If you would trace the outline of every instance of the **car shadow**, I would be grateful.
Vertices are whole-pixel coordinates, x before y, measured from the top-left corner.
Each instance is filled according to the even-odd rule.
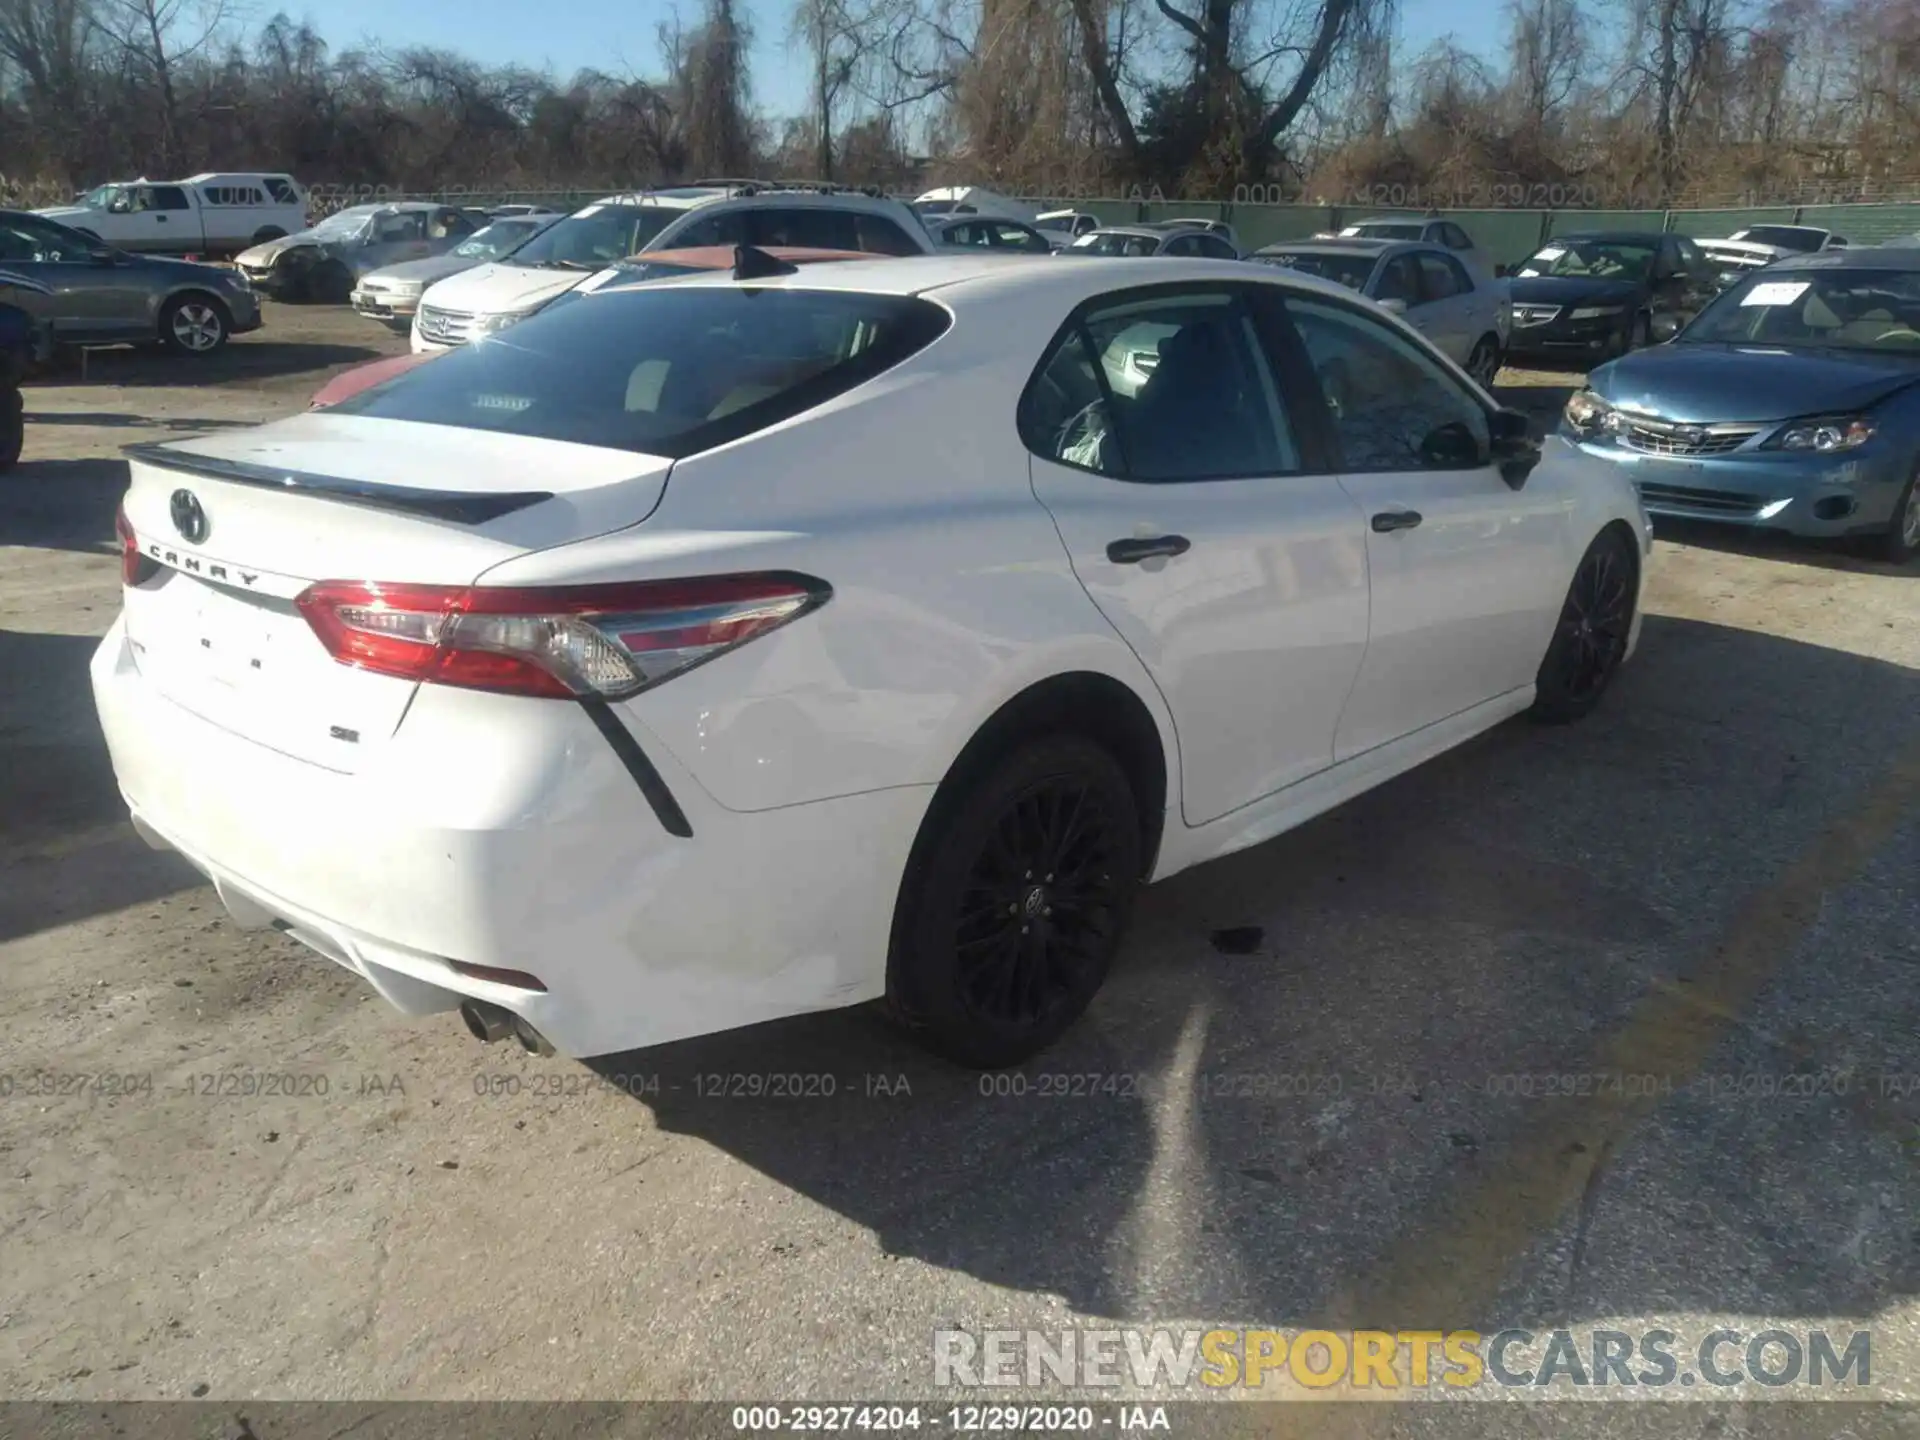
[[[78,551],[110,551],[115,543],[114,517],[129,480],[127,463],[118,459],[34,459],[30,453],[4,479],[5,504],[0,506],[0,545]]]
[[[202,883],[200,876],[178,856],[152,851],[134,832],[116,782],[92,698],[87,665],[99,642],[95,637],[24,633],[0,628],[0,672],[8,682],[0,691],[0,886],[0,943],[170,895]]]
[[[42,383],[139,387],[218,385],[241,380],[296,376],[383,358],[390,352],[368,346],[318,342],[296,342],[241,336],[209,356],[178,356],[148,347],[116,347],[89,351],[82,376],[81,366],[71,365],[42,375]]]
[[[225,429],[257,427],[258,421],[207,418],[153,417],[125,413],[80,411],[59,412],[28,411],[23,415],[27,426],[56,426],[154,429],[175,432],[205,432]]]
[[[1805,538],[1779,531],[1754,529],[1654,516],[1656,539],[1740,556],[1856,574],[1914,578],[1920,573],[1913,565],[1901,566],[1870,557],[1860,540]]]
[[[1812,950],[1752,942],[1728,954],[1721,935],[1786,876],[1837,808],[1859,805],[1912,743],[1920,673],[1818,646],[1692,621],[1651,617],[1641,653],[1597,715],[1570,729],[1509,724],[1290,833],[1147,890],[1115,973],[1087,1016],[1052,1052],[1011,1071],[976,1076],[931,1060],[869,1008],[789,1020],[592,1061],[671,1132],[696,1136],[871,1231],[880,1250],[1124,1321],[1180,1316],[1287,1323],[1482,1324],[1494,1289],[1506,1324],[1744,1307],[1758,1314],[1869,1315],[1920,1290],[1920,1261],[1895,1213],[1870,1222],[1832,1186],[1897,1189],[1912,1177],[1881,1116],[1838,1097],[1802,1107],[1705,1105],[1690,1084],[1704,1066],[1741,1072],[1836,1059],[1914,1069],[1920,974],[1894,921],[1869,944],[1850,932]],[[1614,1115],[1605,1096],[1549,1108],[1514,1078],[1593,1073],[1615,1037],[1694,983],[1701,1001],[1657,1054],[1672,1085],[1654,1123],[1597,1141],[1584,1124]],[[1587,1192],[1557,1203],[1569,1156],[1592,1164]],[[1792,914],[1824,913],[1825,883],[1784,896]],[[1507,1274],[1547,1275],[1545,1289],[1498,1290]],[[1847,1258],[1864,1242],[1893,1258],[1865,1266]]]

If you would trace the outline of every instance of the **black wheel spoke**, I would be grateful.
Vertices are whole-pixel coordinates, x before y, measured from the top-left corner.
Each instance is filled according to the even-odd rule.
[[[999,1025],[1037,1025],[1073,1001],[1111,943],[1122,887],[1113,879],[1118,842],[1108,800],[1081,777],[1070,773],[1038,781],[1014,798],[987,831],[954,910],[954,950],[958,990],[971,1010]]]

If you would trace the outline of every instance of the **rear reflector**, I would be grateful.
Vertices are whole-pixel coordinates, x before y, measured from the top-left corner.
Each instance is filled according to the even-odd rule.
[[[116,513],[115,526],[120,548],[121,569],[123,584],[136,587],[149,579],[161,568],[158,563],[141,554],[138,539],[128,520],[123,506]]]
[[[781,571],[594,586],[539,588],[444,587],[323,580],[305,590],[295,602],[333,659],[350,666],[429,683],[552,698],[620,698],[643,691],[816,609],[831,596],[830,586],[813,578]]]

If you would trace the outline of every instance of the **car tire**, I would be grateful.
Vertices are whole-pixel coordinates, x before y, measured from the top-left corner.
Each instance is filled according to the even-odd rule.
[[[23,396],[18,388],[10,384],[0,389],[0,474],[9,471],[17,464],[24,446],[24,407]]]
[[[231,321],[225,306],[215,297],[199,292],[189,292],[170,299],[162,308],[159,320],[159,343],[174,353],[202,357],[212,354],[226,344],[231,332]]]
[[[1142,828],[1134,791],[1122,767],[1106,749],[1078,736],[1061,735],[1030,742],[944,789],[914,848],[896,911],[889,979],[890,1005],[929,1049],[965,1067],[991,1070],[1017,1064],[1049,1046],[1079,1018],[1103,982],[1118,949],[1142,870]]]
[[[1920,467],[1917,467],[1896,504],[1888,531],[1878,538],[1878,556],[1893,565],[1907,565],[1920,555]]]
[[[335,260],[329,260],[312,267],[306,274],[304,298],[310,302],[325,304],[346,304],[350,300],[355,278],[346,266]]]
[[[1491,334],[1481,337],[1468,357],[1467,367],[1468,373],[1485,388],[1491,391],[1502,365],[1502,359],[1497,336]]]
[[[1596,537],[1577,566],[1551,640],[1536,677],[1536,698],[1529,715],[1539,723],[1560,724],[1582,719],[1598,705],[1624,659],[1633,623],[1638,556],[1632,541],[1618,529],[1610,526]]]

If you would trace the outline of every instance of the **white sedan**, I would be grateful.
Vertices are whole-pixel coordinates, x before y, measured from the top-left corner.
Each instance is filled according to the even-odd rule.
[[[1527,427],[1405,325],[1340,286],[1235,262],[1123,260],[1097,265],[947,256],[794,268],[748,250],[739,271],[586,296],[322,410],[253,429],[138,448],[121,519],[124,607],[92,661],[93,687],[120,784],[141,833],[193,861],[242,924],[279,926],[414,1014],[458,1007],[475,1033],[585,1057],[882,997],[933,1047],[962,1063],[1000,1067],[1036,1053],[1084,1011],[1113,963],[1138,886],[1265,840],[1521,712],[1564,721],[1589,712],[1634,646],[1650,529],[1622,472]]]

